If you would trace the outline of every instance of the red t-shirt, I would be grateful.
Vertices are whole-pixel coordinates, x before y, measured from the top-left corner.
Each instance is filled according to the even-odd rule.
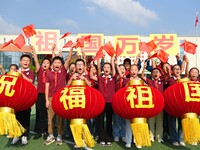
[[[43,67],[40,67],[37,73],[37,81],[38,83],[37,88],[37,92],[40,93],[45,93],[45,87],[46,77],[47,73],[51,70],[45,70],[41,68]],[[42,81],[43,79],[44,78],[45,78],[44,81]],[[44,77],[43,76],[44,74]]]
[[[107,83],[106,83],[104,75],[102,76],[97,76],[98,80],[99,90],[104,97],[106,103],[111,103],[112,101],[112,96],[113,96],[115,92],[116,76],[115,77],[109,76],[107,79]]]
[[[146,83],[150,86],[154,87],[154,88],[159,89],[157,90],[161,92],[162,94],[164,90],[164,87],[165,81],[161,79],[160,79],[157,81],[153,80],[153,79],[146,78]],[[156,81],[157,83],[157,84],[156,86]]]
[[[30,79],[32,79],[33,81],[32,83],[34,83],[34,78],[34,72],[28,68],[29,69],[24,70],[26,71],[21,71],[23,74],[24,75]],[[21,69],[20,68],[20,70],[21,70]]]
[[[67,72],[63,66],[59,72],[58,71],[57,78],[57,83],[55,77],[55,72],[52,70],[47,73],[46,78],[46,83],[47,83],[51,84],[49,86],[49,97],[53,97],[53,96],[57,91],[66,86],[66,78]]]
[[[127,79],[125,75],[124,77],[120,77],[116,84],[116,91],[120,89],[121,88],[122,88],[126,86],[128,82],[128,77]],[[120,82],[121,82],[121,83],[120,84]],[[121,86],[123,87],[120,87]]]

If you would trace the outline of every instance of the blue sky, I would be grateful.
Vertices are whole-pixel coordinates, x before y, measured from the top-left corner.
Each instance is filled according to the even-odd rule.
[[[60,29],[62,34],[70,30],[73,34],[82,33],[102,33],[106,35],[129,34],[148,35],[152,33],[175,33],[184,36],[195,36],[195,31],[194,22],[195,24],[196,11],[198,11],[200,17],[200,0],[0,0],[0,34],[18,34],[21,32],[21,28],[29,24],[34,23],[35,28],[46,29]],[[199,36],[199,29],[198,34]]]

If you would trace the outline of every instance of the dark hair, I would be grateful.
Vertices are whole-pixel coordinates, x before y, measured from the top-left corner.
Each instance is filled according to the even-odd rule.
[[[191,71],[195,69],[198,71],[198,75],[199,73],[199,69],[195,67],[192,67],[189,71],[189,75]]]
[[[31,62],[31,56],[27,54],[23,54],[20,58],[20,61],[25,57],[29,58]]]
[[[103,68],[107,63],[110,67],[112,71],[112,67],[111,63],[107,62],[103,64]]]
[[[85,61],[82,59],[77,59],[75,63],[76,66],[77,62],[79,62],[79,61],[83,62],[83,63],[85,67]]]
[[[127,62],[131,65],[131,59],[127,58],[125,58],[123,62],[124,65],[126,61]]]
[[[173,68],[177,66],[181,68],[178,64],[177,64],[176,64],[172,66],[172,70],[175,69]]]
[[[72,61],[69,65],[69,69],[71,65],[75,65],[74,61],[73,63]]]
[[[121,67],[121,66],[125,67],[124,64],[120,64],[119,67]]]
[[[18,65],[14,64],[11,64],[9,67],[9,71],[11,67],[14,66],[16,66],[14,67],[18,70],[19,69]]]
[[[154,70],[158,70],[161,74],[161,70],[158,68],[153,68],[151,72],[151,74]]]
[[[51,60],[47,57],[46,57],[42,59],[41,63],[45,62],[44,61],[44,60],[48,60],[51,66]]]
[[[97,65],[96,64],[92,65],[94,66],[96,70],[98,70],[97,67]]]
[[[56,56],[52,59],[52,63],[56,60],[60,60],[62,64],[62,58],[60,56]]]

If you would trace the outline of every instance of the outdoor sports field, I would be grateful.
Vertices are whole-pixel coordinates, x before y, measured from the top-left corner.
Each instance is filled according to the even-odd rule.
[[[13,139],[10,139],[5,136],[0,136],[0,150],[71,150],[78,149],[74,147],[73,139],[71,138],[64,138],[63,144],[61,146],[57,146],[56,143],[52,143],[52,144],[48,146],[44,145],[44,141],[43,138],[41,138],[37,140],[33,140],[33,138],[34,134],[32,132],[29,137],[29,141],[28,145],[24,146],[21,145],[19,141],[15,146],[14,144],[14,146],[10,144],[12,140]],[[199,146],[194,146],[186,144],[186,147],[177,147],[173,146],[168,142],[161,143],[155,142],[153,142],[151,147],[144,147],[141,149],[148,150],[169,150],[173,149],[184,150],[200,150],[200,143]],[[131,145],[133,146],[130,148],[126,148],[124,142],[117,142],[119,143],[113,142],[113,145],[110,147],[107,146],[103,147],[98,144],[92,149],[97,150],[104,150],[102,149],[109,150],[125,150],[136,149],[135,145]],[[32,110],[31,121],[31,131],[33,131],[34,127],[35,113],[35,109],[33,106]],[[91,148],[79,148],[82,149],[86,149],[91,150]]]

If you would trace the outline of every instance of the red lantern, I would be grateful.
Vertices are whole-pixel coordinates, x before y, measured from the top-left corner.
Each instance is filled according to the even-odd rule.
[[[79,80],[75,80],[72,82],[72,86],[68,86],[63,88],[56,93],[53,97],[52,102],[52,107],[56,114],[62,117],[67,119],[71,119],[70,125],[75,142],[77,146],[82,147],[84,146],[84,143],[82,139],[82,135],[84,138],[86,143],[89,147],[93,147],[95,142],[94,141],[92,137],[86,124],[86,119],[90,119],[95,117],[100,114],[103,110],[105,105],[105,101],[103,97],[100,92],[93,88],[88,86],[85,86],[85,81]]]
[[[20,73],[16,72],[10,72],[6,75],[0,76],[0,119],[3,123],[2,125],[1,123],[0,134],[2,135],[7,134],[11,137],[17,137],[21,136],[22,132],[24,132],[24,129],[19,122],[17,122],[15,115],[14,116],[15,111],[20,111],[25,110],[29,108],[36,102],[37,98],[37,91],[33,84],[29,82],[22,78]]]
[[[197,143],[200,138],[200,131],[198,115],[200,115],[200,83],[198,82],[193,82],[186,78],[182,79],[181,79],[175,84],[170,86],[166,89],[164,93],[165,101],[165,111],[173,116],[178,117],[182,117],[182,125],[184,140],[190,144]]]
[[[164,99],[161,93],[156,89],[152,87],[143,84],[142,80],[132,80],[129,82],[129,86],[123,88],[114,94],[112,102],[112,106],[115,113],[116,113],[120,116],[127,119],[130,119],[132,123],[131,125],[136,142],[136,146],[149,146],[151,145],[149,132],[148,128],[148,124],[146,122],[146,118],[149,118],[154,116],[160,113],[162,110],[164,106]]]

